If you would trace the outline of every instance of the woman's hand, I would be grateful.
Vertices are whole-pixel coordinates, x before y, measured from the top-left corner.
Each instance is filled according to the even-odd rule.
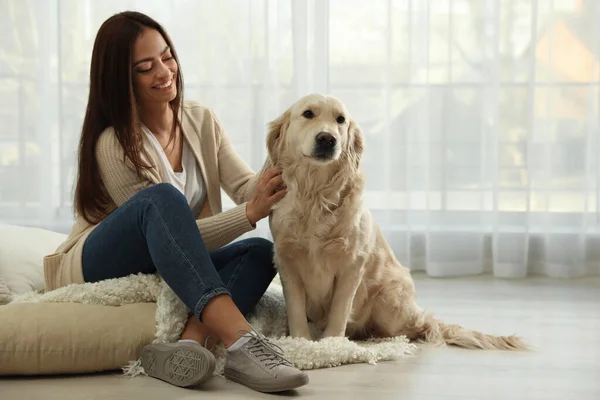
[[[281,174],[281,169],[278,167],[272,167],[261,175],[258,181],[254,197],[248,201],[246,208],[246,214],[249,221],[252,225],[256,225],[256,223],[270,214],[272,206],[284,197],[287,193],[287,187],[283,184],[283,180]]]

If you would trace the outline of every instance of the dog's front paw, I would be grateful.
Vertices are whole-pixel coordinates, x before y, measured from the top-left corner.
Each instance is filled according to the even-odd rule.
[[[345,337],[345,329],[331,329],[327,328],[323,333],[321,338],[334,337]]]
[[[291,337],[296,338],[303,338],[308,340],[311,341],[313,340],[312,336],[309,330],[308,329],[304,330],[300,329],[294,329],[296,330],[291,330],[290,335]]]

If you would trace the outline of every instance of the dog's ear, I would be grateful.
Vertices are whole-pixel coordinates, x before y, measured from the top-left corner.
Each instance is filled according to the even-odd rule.
[[[358,170],[359,168],[364,149],[364,139],[362,131],[358,124],[354,120],[350,120],[348,131],[348,153],[349,159],[353,167]]]
[[[273,165],[277,165],[285,133],[289,125],[290,121],[291,110],[288,109],[276,119],[272,121],[268,124],[267,145],[269,156]]]

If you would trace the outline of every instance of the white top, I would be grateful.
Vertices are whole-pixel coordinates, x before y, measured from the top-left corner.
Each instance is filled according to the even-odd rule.
[[[170,164],[165,152],[158,140],[150,131],[147,127],[143,126],[143,131],[155,147],[160,157],[160,163],[159,168],[164,181],[171,184],[175,187],[184,195],[194,214],[198,215],[206,200],[206,192],[204,183],[199,164],[196,160],[185,138],[183,138],[182,161],[182,172],[175,172]]]

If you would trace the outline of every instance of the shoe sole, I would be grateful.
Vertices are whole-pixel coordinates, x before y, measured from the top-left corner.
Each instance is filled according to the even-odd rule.
[[[288,391],[306,385],[309,381],[308,376],[304,373],[297,375],[284,378],[275,378],[264,381],[256,381],[249,378],[244,374],[228,368],[225,368],[224,373],[226,378],[230,380],[260,392],[268,393]]]
[[[141,363],[147,375],[164,381],[176,386],[183,387],[188,387],[197,385],[205,381],[212,376],[215,369],[216,360],[210,351],[198,344],[188,343],[169,343],[167,344],[154,344],[146,346],[142,351],[141,358]]]

